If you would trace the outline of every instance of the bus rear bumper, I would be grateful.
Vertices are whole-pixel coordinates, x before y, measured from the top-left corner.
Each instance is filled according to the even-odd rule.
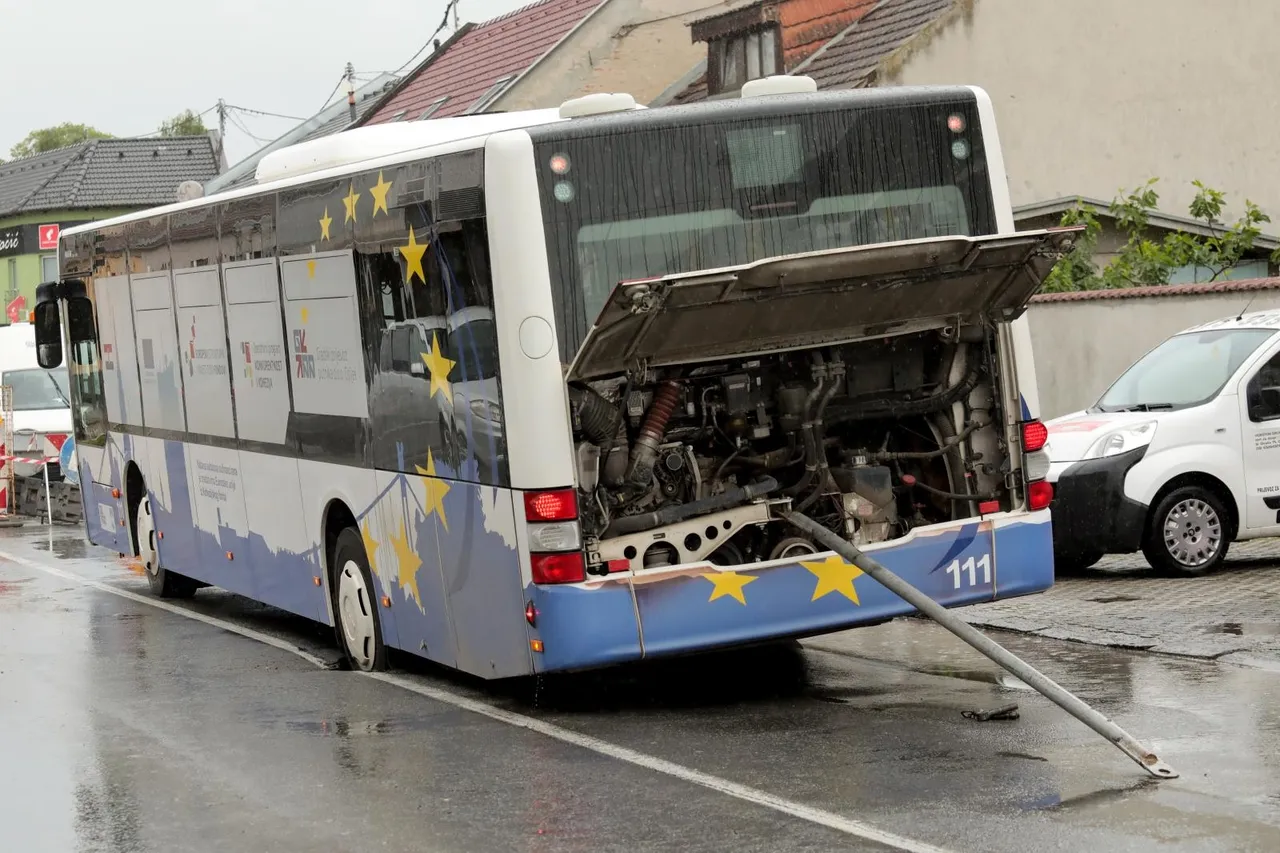
[[[727,568],[701,565],[656,570],[629,577],[563,587],[535,587],[530,591],[539,613],[531,636],[542,641],[542,651],[534,654],[534,668],[541,672],[592,668],[619,662],[827,633],[877,623],[914,612],[914,608],[853,566],[828,552],[802,561],[774,561]],[[948,608],[1042,592],[1053,585],[1052,532],[1047,510],[922,529],[901,540],[865,550],[889,568]]]

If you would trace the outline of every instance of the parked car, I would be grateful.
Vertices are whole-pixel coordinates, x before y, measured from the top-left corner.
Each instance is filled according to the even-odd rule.
[[[1153,568],[1184,575],[1202,575],[1222,565],[1232,541],[1280,535],[1280,312],[1271,311],[1224,318],[1173,335],[1139,359],[1090,408],[1048,421],[1049,480],[1056,486],[1052,509],[1056,564],[1060,573],[1089,567],[1106,555],[1142,551]]]

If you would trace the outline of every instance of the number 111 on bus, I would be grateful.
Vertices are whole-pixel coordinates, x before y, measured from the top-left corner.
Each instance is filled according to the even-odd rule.
[[[981,583],[988,586],[991,582],[991,561],[990,554],[982,554],[979,558],[969,557],[962,562],[958,559],[953,560],[947,567],[946,571],[952,577],[955,589],[959,590],[964,586],[972,587],[978,585],[978,575],[980,571],[982,578]]]

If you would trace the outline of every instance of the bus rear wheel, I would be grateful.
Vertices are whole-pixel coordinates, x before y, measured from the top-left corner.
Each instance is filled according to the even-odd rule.
[[[340,533],[336,541],[331,564],[331,576],[334,580],[333,586],[335,629],[351,668],[362,671],[379,671],[387,669],[387,655],[383,641],[372,579],[362,540],[356,529],[348,528]]]
[[[190,578],[167,570],[159,564],[157,534],[152,507],[149,495],[144,495],[135,509],[134,528],[138,556],[145,571],[149,586],[154,595],[164,598],[186,599],[193,596],[199,587],[198,583]]]

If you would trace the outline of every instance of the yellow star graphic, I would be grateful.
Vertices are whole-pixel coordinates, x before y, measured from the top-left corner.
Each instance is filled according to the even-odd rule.
[[[413,275],[417,275],[425,285],[425,274],[423,266],[423,257],[430,244],[417,244],[414,231],[411,227],[408,233],[408,241],[407,245],[399,247],[399,251],[406,264],[405,279],[406,284],[411,283]]]
[[[306,307],[302,307],[300,310],[301,323],[305,325],[308,321],[309,313],[308,309]]]
[[[349,194],[343,200],[346,209],[345,214],[344,223],[352,221],[356,221],[356,205],[360,194],[354,190],[354,184],[349,185]]]
[[[433,331],[431,347],[427,353],[422,353],[421,356],[430,374],[430,393],[433,397],[437,391],[442,391],[447,401],[450,399],[450,386],[448,380],[448,376],[456,362],[445,357],[438,343],[437,333]]]
[[[407,590],[421,609],[422,604],[417,582],[417,571],[422,566],[422,561],[413,547],[409,544],[407,529],[402,521],[399,535],[392,536],[391,541],[397,560],[399,584],[402,590]]]
[[[326,206],[323,217],[319,221],[321,229],[321,239],[324,241],[328,241],[331,239],[330,234],[330,226],[333,221]]]
[[[861,605],[854,584],[855,579],[865,573],[855,565],[844,562],[839,556],[833,555],[820,562],[800,562],[803,566],[819,579],[811,600],[815,601],[832,592],[838,592],[855,604]]]
[[[756,580],[757,576],[739,574],[735,572],[713,572],[701,576],[713,584],[714,589],[708,601],[710,602],[722,597],[730,597],[742,604],[746,604],[743,589],[746,585]]]
[[[308,260],[306,263],[307,267],[308,277],[310,279],[314,279],[317,264],[315,260]]]
[[[369,522],[367,519],[360,530],[368,561],[372,570],[376,575],[376,563],[375,554],[380,544],[372,535]]]
[[[448,529],[448,524],[443,502],[444,497],[451,488],[446,481],[437,478],[433,457],[429,449],[426,469],[415,465],[416,472],[422,477],[426,495],[425,500],[425,510],[428,517],[433,513],[438,515],[446,533]]]
[[[373,214],[376,218],[377,211],[381,210],[389,215],[387,203],[387,195],[392,186],[391,182],[385,182],[381,170],[378,177],[378,183],[369,190],[374,202]]]

